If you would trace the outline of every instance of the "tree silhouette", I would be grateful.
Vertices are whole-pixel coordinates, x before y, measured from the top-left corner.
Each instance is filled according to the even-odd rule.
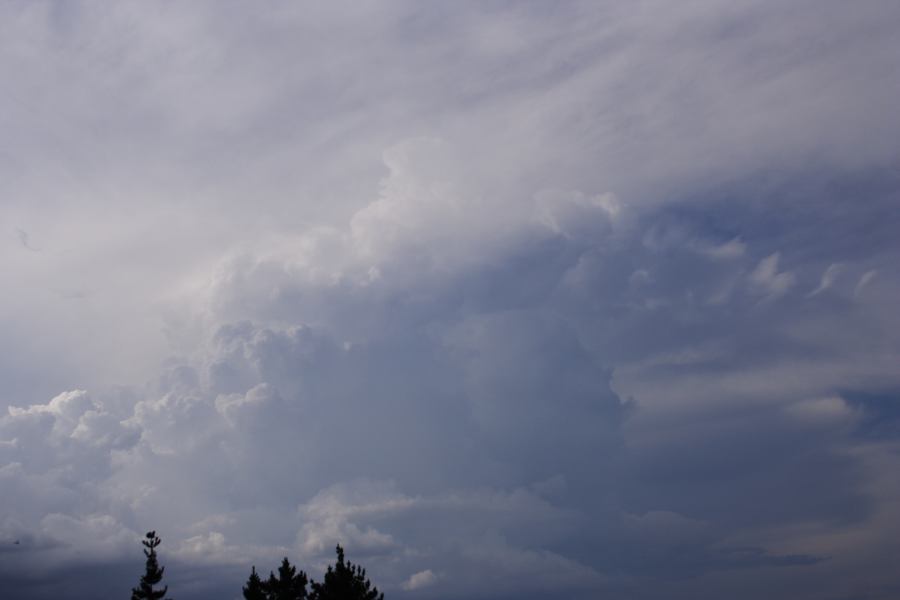
[[[263,585],[267,600],[301,600],[308,597],[306,586],[308,582],[306,574],[301,570],[298,574],[295,567],[291,565],[286,556],[278,570],[278,579],[271,571],[268,581]],[[252,578],[255,572],[255,568],[250,577]]]
[[[343,548],[338,544],[336,548],[338,560],[334,566],[329,566],[322,583],[313,582],[311,598],[315,600],[383,600],[384,595],[378,592],[377,587],[373,588],[370,581],[366,577],[366,571],[358,565],[345,561]]]
[[[160,545],[161,541],[156,535],[155,531],[151,531],[146,534],[146,539],[142,541],[142,545],[145,547],[143,551],[146,558],[145,573],[140,579],[140,585],[136,588],[132,588],[131,600],[163,600],[167,592],[168,586],[165,586],[161,589],[155,589],[162,579],[164,572],[164,567],[159,566],[155,548]]]
[[[268,600],[266,589],[266,585],[260,578],[256,571],[254,566],[246,584],[242,589],[245,600]]]

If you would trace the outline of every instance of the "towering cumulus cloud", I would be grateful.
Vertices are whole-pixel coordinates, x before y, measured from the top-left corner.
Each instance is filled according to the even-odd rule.
[[[894,2],[825,2],[461,4],[375,2],[339,7],[198,2],[187,4],[12,3],[0,9],[0,73],[12,84],[0,100],[0,174],[4,288],[0,301],[0,584],[14,598],[114,598],[135,586],[141,571],[140,537],[156,529],[172,595],[184,599],[236,597],[253,564],[264,574],[286,556],[316,577],[340,542],[389,598],[659,598],[890,599],[900,595],[895,556],[900,552],[900,318],[894,306],[900,290],[900,121],[896,117],[900,11]]]

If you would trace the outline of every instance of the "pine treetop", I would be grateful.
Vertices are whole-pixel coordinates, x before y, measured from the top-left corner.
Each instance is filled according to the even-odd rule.
[[[292,566],[286,556],[278,569],[278,577],[271,571],[268,581],[264,585],[267,600],[302,600],[308,597],[307,589],[308,579],[304,571],[297,571],[296,567]]]
[[[243,594],[245,600],[267,600],[267,585],[261,580],[253,565],[251,574],[246,585],[242,588]]]
[[[366,570],[359,566],[345,560],[344,549],[338,544],[336,550],[338,559],[334,566],[329,566],[324,576],[322,583],[312,582],[312,596],[313,600],[383,600],[384,595],[378,591],[377,587],[373,587],[370,580],[366,576]]]
[[[143,552],[146,558],[145,573],[141,576],[138,588],[132,588],[132,600],[163,600],[167,592],[168,586],[164,586],[161,590],[154,587],[161,582],[165,568],[159,566],[156,551],[156,547],[160,545],[161,541],[156,535],[156,531],[151,531],[146,534],[146,539],[141,542],[144,547]]]

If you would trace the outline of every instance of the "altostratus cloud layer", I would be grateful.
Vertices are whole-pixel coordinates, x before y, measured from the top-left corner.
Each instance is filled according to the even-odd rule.
[[[251,8],[241,3],[9,3],[2,7],[0,205],[4,236],[0,306],[0,581],[19,598],[121,596],[139,573],[138,536],[152,527],[162,533],[169,580],[180,598],[232,597],[252,563],[268,569],[284,554],[315,571],[340,541],[392,597],[453,598],[893,598],[898,595],[900,322],[897,316],[900,125],[897,116],[900,11],[895,2],[470,3],[359,3],[343,8],[291,4]]]

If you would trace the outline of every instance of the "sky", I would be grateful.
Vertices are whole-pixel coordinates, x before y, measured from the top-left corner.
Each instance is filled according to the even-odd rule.
[[[181,600],[236,599],[252,565],[265,574],[285,556],[318,579],[340,542],[390,599],[697,599],[885,600],[900,597],[900,184],[900,4],[892,0],[451,2],[250,3],[238,2],[11,2],[0,5],[0,360],[0,588],[5,598],[123,598],[143,571],[140,537],[156,529],[171,595]]]

